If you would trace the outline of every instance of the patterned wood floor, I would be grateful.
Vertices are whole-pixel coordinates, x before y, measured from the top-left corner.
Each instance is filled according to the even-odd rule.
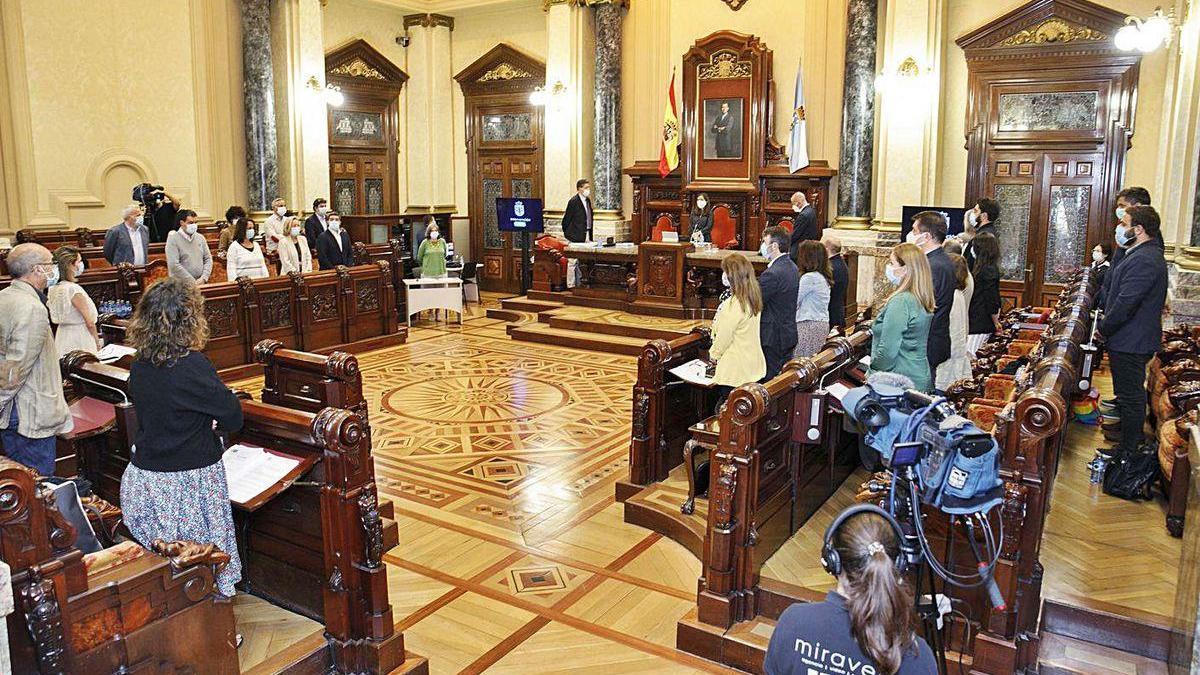
[[[676,621],[693,608],[700,562],[679,544],[623,521],[622,505],[614,503],[614,482],[626,473],[631,389],[636,373],[635,358],[517,342],[506,337],[504,321],[485,318],[482,309],[472,308],[464,325],[424,322],[413,329],[408,344],[360,356],[373,429],[379,490],[395,502],[402,543],[386,555],[394,613],[409,649],[429,657],[431,673],[623,673],[728,672],[720,667],[674,649]],[[1169,615],[1178,545],[1161,526],[1162,507],[1089,498],[1084,466],[1095,444],[1077,432],[1062,465],[1047,542],[1047,594],[1089,596]],[[267,672],[263,660],[296,641],[320,639],[317,625],[252,598],[237,599],[243,672]],[[820,533],[861,477],[854,475],[812,522],[765,566],[765,576],[824,588],[829,582],[817,563]],[[238,383],[252,392],[261,382]]]

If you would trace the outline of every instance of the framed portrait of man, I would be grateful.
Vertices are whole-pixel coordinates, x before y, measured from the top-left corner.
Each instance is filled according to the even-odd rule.
[[[742,130],[744,101],[740,98],[715,98],[703,100],[704,139],[703,156],[704,160],[739,160],[743,158],[743,137]]]

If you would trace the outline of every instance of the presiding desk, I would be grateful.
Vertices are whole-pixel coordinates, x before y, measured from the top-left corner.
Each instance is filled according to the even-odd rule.
[[[626,243],[608,247],[591,244],[572,243],[560,249],[540,246],[534,249],[534,279],[529,298],[678,319],[712,319],[724,291],[721,266],[723,260],[730,255],[743,255],[749,259],[758,275],[765,270],[768,261],[756,252],[715,248],[698,248],[690,242],[644,242],[637,245]],[[577,261],[579,280],[573,288],[566,288],[564,267],[559,262],[563,257]],[[847,322],[852,324],[857,313],[856,285],[852,282],[847,290],[846,307]],[[851,281],[857,278],[857,253],[844,253]]]

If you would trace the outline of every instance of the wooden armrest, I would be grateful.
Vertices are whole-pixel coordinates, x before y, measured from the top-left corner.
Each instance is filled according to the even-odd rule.
[[[174,568],[181,570],[201,564],[212,565],[217,572],[223,569],[230,561],[230,555],[220,550],[214,543],[202,544],[188,540],[164,541],[156,538],[151,544],[151,550],[160,555],[168,558]]]

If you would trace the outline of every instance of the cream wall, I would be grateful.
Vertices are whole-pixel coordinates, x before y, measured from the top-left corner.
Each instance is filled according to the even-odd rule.
[[[965,199],[967,152],[965,148],[965,120],[967,101],[967,68],[962,49],[955,44],[955,40],[984,24],[1024,4],[1019,0],[957,0],[946,4],[946,22],[941,83],[943,102],[940,127],[941,149],[936,195],[939,204],[960,205]],[[1146,186],[1156,198],[1162,194],[1161,186],[1156,186],[1161,136],[1171,131],[1163,126],[1163,102],[1167,95],[1167,72],[1168,50],[1161,49],[1142,58],[1139,78],[1132,147],[1128,153],[1123,184]],[[1099,4],[1130,14],[1146,17],[1158,6],[1166,4],[1159,0],[1100,0]]]
[[[826,160],[835,168],[839,160],[846,2],[842,0],[754,0],[735,13],[720,0],[633,0],[626,20],[622,69],[623,163],[628,166],[639,160],[658,160],[666,94],[672,67],[676,68],[676,100],[682,108],[682,57],[697,40],[719,30],[729,30],[756,35],[773,53],[775,92],[775,140],[786,145],[789,141],[796,63],[802,63],[808,125],[809,158]],[[632,192],[628,178],[623,193],[625,216],[632,212]]]
[[[128,0],[100,3],[89,0],[5,0],[0,3],[0,31],[6,96],[0,102],[0,154],[6,210],[0,236],[29,225],[53,228],[115,224],[134,184],[143,180],[160,183],[203,216],[223,212],[228,203],[245,201],[244,141],[241,90],[240,23],[237,0]],[[172,29],[132,33],[129,26],[144,25],[148,17],[155,24]]]
[[[403,16],[414,12],[402,8],[389,6],[363,0],[331,0],[325,6],[323,16],[323,29],[324,51],[328,53],[350,42],[362,39],[400,68],[410,75],[405,48],[395,42],[395,38],[404,33]],[[400,94],[397,162],[398,168],[398,210],[402,212],[408,208],[408,177],[407,173],[408,155],[405,141],[410,121],[406,112],[407,86]]]

